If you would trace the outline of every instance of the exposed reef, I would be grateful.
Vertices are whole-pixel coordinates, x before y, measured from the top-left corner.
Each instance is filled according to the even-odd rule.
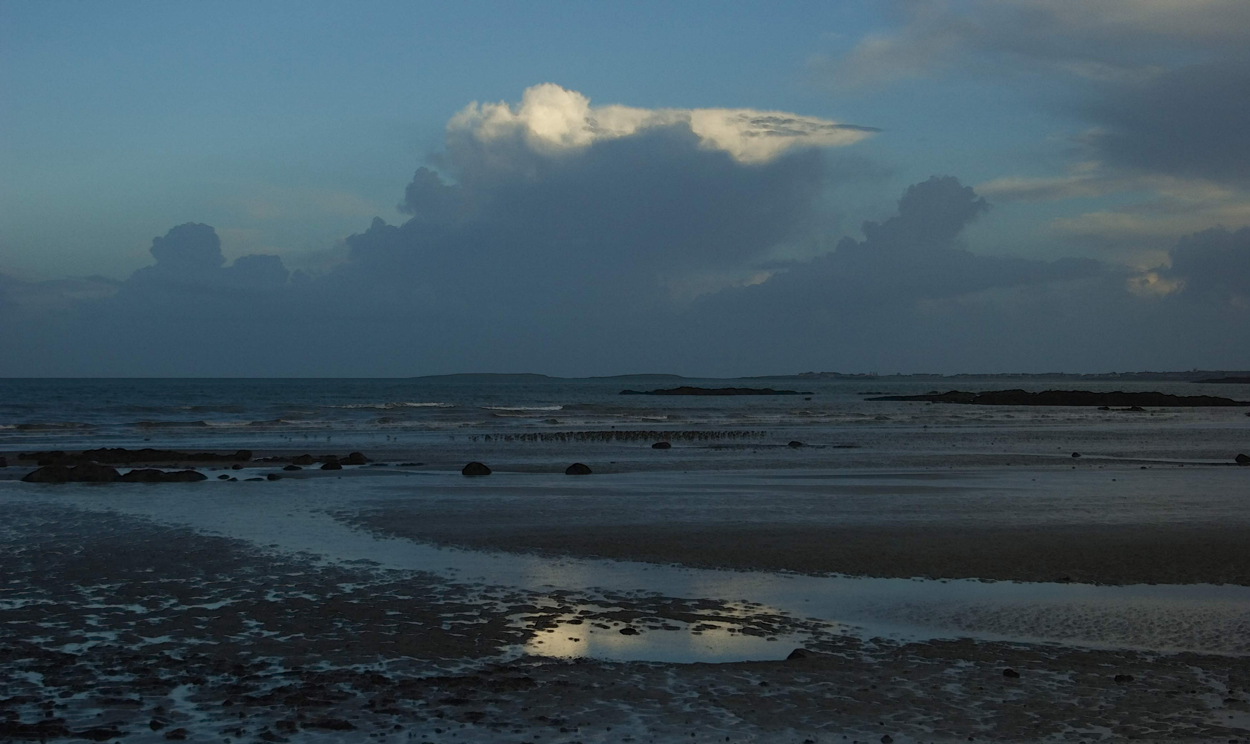
[[[1034,393],[1019,389],[979,392],[951,391],[943,393],[934,392],[918,395],[901,395],[870,397],[868,401],[908,401],[985,405],[1043,406],[1148,407],[1241,407],[1250,406],[1250,401],[1241,401],[1213,396],[1180,396],[1156,392],[1105,392],[1050,390]]]

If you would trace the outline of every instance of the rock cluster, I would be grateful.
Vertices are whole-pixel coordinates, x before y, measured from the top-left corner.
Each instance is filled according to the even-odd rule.
[[[115,482],[140,483],[192,482],[206,480],[208,476],[193,470],[165,471],[154,469],[135,469],[123,474],[111,466],[90,462],[85,462],[74,466],[56,465],[45,466],[32,471],[22,478],[22,482],[35,483],[110,483]]]
[[[1034,393],[1019,389],[1011,389],[978,393],[952,390],[945,393],[932,392],[920,395],[901,395],[869,397],[868,401],[913,401],[981,405],[1048,406],[1088,406],[1107,407],[1118,406],[1127,408],[1148,406],[1157,407],[1211,407],[1250,406],[1250,401],[1241,401],[1213,396],[1180,396],[1156,392],[1102,392],[1059,390],[1050,390]]]

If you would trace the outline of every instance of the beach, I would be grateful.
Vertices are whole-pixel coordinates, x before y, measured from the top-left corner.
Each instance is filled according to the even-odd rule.
[[[551,392],[490,390],[492,410],[450,399],[414,400],[439,406],[356,408],[314,436],[310,426],[131,426],[94,420],[95,432],[2,431],[8,468],[0,470],[0,616],[4,636],[2,733],[13,740],[450,741],[555,742],[690,741],[1246,741],[1250,729],[1250,514],[1244,507],[1250,470],[1231,463],[1250,429],[1242,412],[1156,410],[1126,423],[1126,414],[1072,410],[979,412],[920,403],[869,407],[854,396],[817,388],[812,402],[732,401],[604,403],[570,427],[579,393],[567,387]],[[35,466],[21,454],[104,445],[252,453],[246,465],[187,461],[209,479],[201,483],[35,485],[18,480]],[[297,455],[364,452],[371,463],[284,470]],[[254,406],[233,393],[229,417],[262,420]],[[465,478],[458,469],[471,459],[488,463],[492,475]],[[419,416],[402,426],[376,421],[397,410]],[[590,465],[590,475],[564,475],[572,461]],[[319,391],[326,405],[363,404]],[[652,450],[655,435],[673,446]]]

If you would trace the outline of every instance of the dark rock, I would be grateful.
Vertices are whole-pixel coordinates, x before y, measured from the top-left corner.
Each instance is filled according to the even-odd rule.
[[[153,731],[158,731],[166,727],[167,724],[159,719],[153,718],[149,724],[149,728]]]
[[[1080,458],[1081,454],[1078,452],[1073,452],[1071,455],[1072,458]]]
[[[591,469],[583,463],[574,463],[564,470],[566,475],[588,475],[592,473]]]
[[[218,476],[219,481],[220,480],[229,480],[230,476],[226,474],[222,474]]]
[[[466,476],[483,476],[491,474],[491,469],[482,463],[474,461],[467,464],[462,470],[462,474]]]
[[[125,736],[125,733],[119,730],[115,727],[94,727],[73,732],[73,737],[95,741],[107,741]]]
[[[671,449],[671,443],[664,441],[652,443],[652,449]]]
[[[242,470],[244,466],[240,464],[236,464],[231,466],[232,471],[233,470]]]
[[[6,741],[22,739],[43,741],[48,739],[67,738],[72,734],[64,724],[64,719],[56,718],[42,720],[36,723],[23,723],[18,720],[0,720],[0,740]]]
[[[310,465],[315,464],[316,460],[311,454],[304,454],[293,458],[292,458],[291,462],[296,465]]]
[[[891,736],[887,734],[882,736],[880,740],[882,744],[892,744],[893,740]]]
[[[1234,460],[1237,464],[1241,466],[1245,466],[1250,465],[1250,456],[1243,453],[1237,455]]]
[[[337,459],[333,459],[327,461],[323,463],[320,469],[323,470],[342,470],[342,466]]]
[[[348,721],[342,719],[326,718],[322,718],[303,724],[303,728],[307,729],[310,728],[337,731],[343,731],[354,730],[356,727]]]
[[[284,466],[283,471],[299,471],[303,468],[297,465],[292,464]]]
[[[1114,677],[1114,682],[1118,684],[1125,684],[1130,683],[1134,681],[1134,676],[1127,674],[1116,674]]]
[[[416,467],[423,466],[425,463],[417,462],[406,462],[398,464],[401,467]]]
[[[340,461],[344,464],[351,465],[363,465],[371,461],[359,452],[352,452],[345,458]]]
[[[187,728],[179,728],[173,729],[165,733],[164,738],[167,740],[183,740],[187,739],[189,733]]]
[[[68,467],[61,465],[53,465],[40,468],[28,474],[21,479],[25,482],[38,483],[56,483],[79,482],[107,483],[118,480],[119,474],[117,470],[111,467],[94,463],[83,463],[72,467]]]
[[[806,649],[800,648],[795,648],[786,658],[786,660],[795,660],[809,658],[810,654]]]
[[[156,469],[134,469],[119,478],[119,482],[138,483],[160,483],[183,482],[195,482],[208,479],[204,474],[192,470],[170,471],[164,471]]]
[[[31,483],[63,483],[70,482],[71,478],[69,467],[57,465],[47,465],[31,472],[22,477],[21,481]]]
[[[244,482],[264,482],[266,479],[259,477],[246,478]]]
[[[1059,390],[1050,390],[1034,393],[1017,389],[978,393],[962,391],[935,392],[921,395],[883,396],[866,398],[870,401],[907,401],[983,405],[1041,406],[1155,407],[1209,407],[1250,406],[1250,401],[1241,401],[1213,396],[1180,396],[1155,392],[1102,392]]]
[[[268,481],[277,481],[282,479],[282,475],[275,473],[270,473],[265,476]]]
[[[629,636],[638,635],[639,631],[632,627],[627,626],[619,630],[619,634]]]
[[[8,465],[6,457],[0,456],[0,468],[7,468]]]
[[[70,468],[71,479],[75,482],[99,482],[103,483],[112,482],[118,479],[119,473],[115,468],[93,462],[85,462]]]
[[[1005,668],[1002,673],[1003,677],[1012,679],[1019,678],[1020,674],[1012,668]]]
[[[795,440],[791,440],[788,444],[789,447],[794,448],[800,448],[805,446],[803,442]]]

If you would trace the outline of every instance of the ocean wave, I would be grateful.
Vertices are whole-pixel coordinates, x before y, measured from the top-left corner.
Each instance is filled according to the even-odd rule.
[[[559,405],[551,405],[547,406],[479,406],[484,410],[508,412],[548,411],[556,411],[563,410],[565,406]]]
[[[210,426],[207,422],[202,420],[197,420],[193,421],[141,421],[129,423],[129,426],[146,429],[151,428],[180,428],[193,427],[197,428]]]
[[[365,409],[388,410],[403,408],[454,408],[454,404],[439,402],[387,402],[383,403],[371,403],[351,404],[331,405],[326,407],[341,409]]]

